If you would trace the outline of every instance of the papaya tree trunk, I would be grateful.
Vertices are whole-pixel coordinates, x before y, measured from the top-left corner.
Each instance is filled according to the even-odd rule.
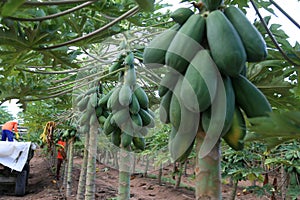
[[[68,151],[68,160],[67,177],[67,182],[66,193],[66,197],[70,197],[72,194],[72,177],[73,163],[73,159],[74,155],[73,157],[74,149],[74,138],[72,138],[69,140]]]
[[[197,146],[196,148],[197,156],[195,168],[196,183],[195,184],[195,192],[196,200],[221,200],[221,181],[220,160],[221,155],[220,148],[220,141],[216,144],[212,150],[205,157],[201,158],[199,155],[201,146],[204,140],[205,133],[199,131],[196,138]]]
[[[84,198],[86,182],[87,167],[88,159],[88,155],[89,133],[85,133],[85,141],[83,158],[83,162],[82,162],[80,174],[78,186],[76,199],[79,200],[83,200]]]
[[[174,188],[177,189],[179,187],[180,187],[182,175],[183,169],[183,164],[184,163],[180,162],[179,163],[178,169],[179,168],[178,174]]]
[[[86,183],[85,200],[94,200],[95,198],[95,185],[96,169],[96,165],[97,145],[97,141],[98,127],[100,125],[96,124],[91,124],[90,127],[90,133],[88,149],[89,153],[88,154],[87,175],[86,179]]]
[[[132,156],[130,152],[131,150],[130,146],[129,146],[125,148],[122,147],[120,151],[120,160],[119,167],[120,165],[119,172],[119,187],[118,191],[119,195],[119,199],[117,200],[129,200],[130,198],[130,180],[132,161]]]

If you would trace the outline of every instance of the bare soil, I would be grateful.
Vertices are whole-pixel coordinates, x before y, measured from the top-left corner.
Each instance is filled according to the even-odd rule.
[[[62,199],[75,200],[81,165],[82,158],[78,157],[74,159],[73,184],[72,196],[67,198],[65,196],[65,190],[62,186],[62,181],[55,181],[53,169],[52,167],[43,155],[42,156],[37,149],[37,151],[30,163],[30,172],[29,181],[26,194],[24,197],[15,197],[13,192],[14,185],[0,186],[0,200],[37,200],[41,199],[46,200],[53,200]],[[164,182],[160,185],[158,184],[158,180],[153,178],[146,178],[139,174],[131,176],[131,199],[134,200],[187,200],[194,199],[194,191],[192,190],[194,183],[190,176],[182,176],[182,182],[183,184],[191,187],[180,187],[174,190],[174,185],[168,182]],[[107,167],[97,162],[96,185],[96,200],[108,200],[116,197],[118,192],[118,171]],[[270,199],[266,197],[257,197],[251,193],[243,193],[243,188],[239,186],[237,193],[236,200],[245,200],[243,199],[252,200],[259,199],[263,200],[265,199]],[[223,199],[229,200],[233,189],[231,186],[224,184],[222,187]],[[170,176],[172,167],[163,169],[163,176],[165,177]],[[188,169],[188,173],[192,173],[192,169]]]

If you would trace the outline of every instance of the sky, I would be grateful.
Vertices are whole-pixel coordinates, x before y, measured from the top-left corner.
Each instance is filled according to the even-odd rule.
[[[300,44],[300,29],[299,29],[294,25],[279,11],[274,7],[273,9],[277,16],[272,15],[271,19],[271,23],[275,23],[283,25],[282,26],[282,28],[290,38],[289,42],[293,45],[297,40]],[[297,0],[275,0],[276,3],[283,9],[299,24],[300,24],[300,2]],[[16,104],[17,100],[11,100],[10,102],[6,102],[1,105],[9,107],[8,108],[8,112],[10,112],[15,118],[17,117],[17,113],[21,111],[19,107]],[[180,4],[179,2],[182,0],[164,0],[161,2],[166,3],[173,4],[173,6],[168,8],[168,9],[173,10],[180,7],[186,7],[190,5],[187,3]],[[249,12],[248,17],[250,21],[254,21],[255,18],[258,18],[253,8],[250,8]],[[263,17],[271,15],[269,12],[263,11],[260,13],[264,16]]]

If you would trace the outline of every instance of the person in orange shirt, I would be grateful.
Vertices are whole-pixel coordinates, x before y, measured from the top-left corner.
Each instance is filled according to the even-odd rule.
[[[14,130],[16,137],[16,139],[19,139],[18,131],[17,126],[18,126],[18,122],[16,121],[9,121],[5,123],[2,127],[2,141],[6,141],[7,138],[9,142],[13,142],[13,137],[14,135],[13,130]]]
[[[57,157],[57,162],[56,175],[56,179],[59,180],[60,178],[60,170],[63,162],[66,158],[66,154],[65,150],[66,142],[62,140],[62,137],[60,137],[59,141],[57,143],[58,148]]]

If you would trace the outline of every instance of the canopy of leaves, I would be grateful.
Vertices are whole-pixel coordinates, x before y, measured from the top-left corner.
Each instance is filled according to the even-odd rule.
[[[270,150],[278,145],[291,140],[295,140],[300,138],[300,111],[287,111],[279,113],[275,112],[269,114],[269,117],[263,117],[253,118],[249,119],[251,124],[249,127],[250,131],[246,137],[246,141],[250,142],[253,141],[260,141],[267,144],[267,145]]]

